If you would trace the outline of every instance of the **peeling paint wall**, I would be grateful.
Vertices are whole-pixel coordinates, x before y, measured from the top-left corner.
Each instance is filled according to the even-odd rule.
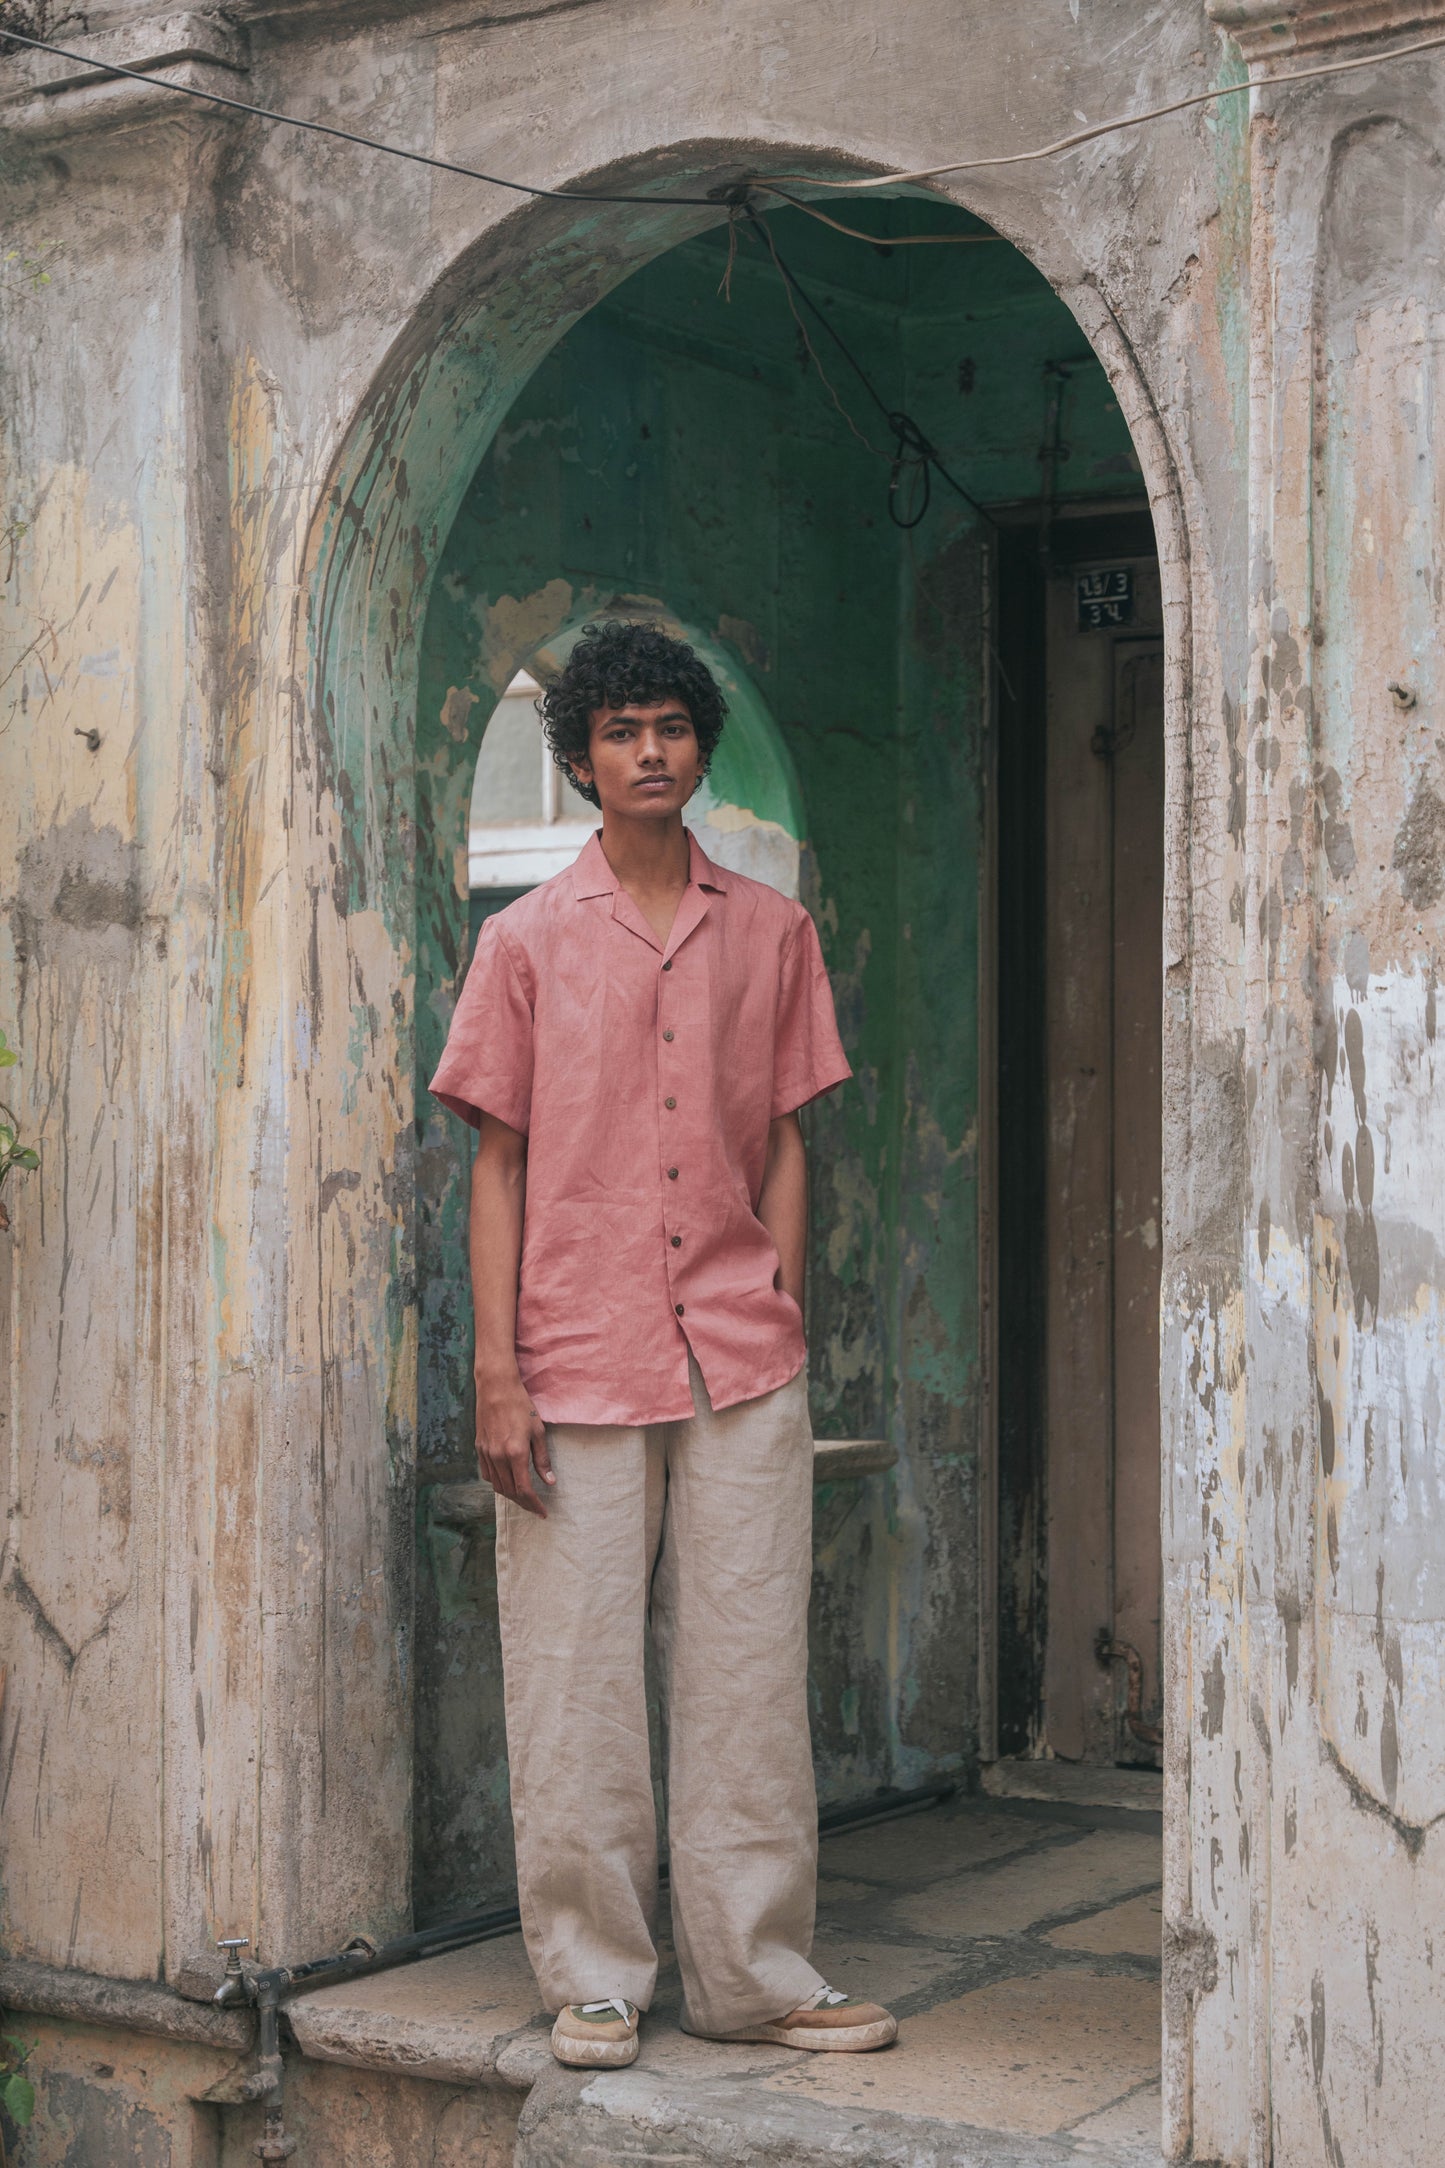
[[[715,222],[710,211],[512,203],[478,183],[189,108],[135,82],[33,88],[52,62],[0,62],[7,227],[47,253],[52,283],[5,306],[0,336],[6,638],[0,733],[6,898],[0,1017],[23,1053],[13,1092],[44,1153],[5,1248],[8,1516],[0,1599],[9,1688],[0,1729],[6,1940],[43,1961],[206,1989],[216,1932],[246,1932],[274,1959],[396,1924],[409,1910],[418,1322],[414,1015],[434,929],[417,924],[415,743],[421,639],[435,568],[491,438],[557,340],[633,273]],[[621,0],[543,10],[237,8],[185,19],[201,58],[171,63],[173,27],[123,0],[89,11],[112,52],[498,172],[698,194],[756,163],[831,172],[1003,154],[1109,112],[1254,75],[1252,101],[1188,111],[1056,161],[971,171],[946,189],[1022,248],[1107,369],[1156,513],[1166,632],[1164,1393],[1167,1726],[1165,2132],[1174,2155],[1280,2168],[1432,2163],[1444,2022],[1429,1927],[1441,1910],[1438,1578],[1435,1562],[1439,1262],[1435,1018],[1445,781],[1438,772],[1440,134],[1437,61],[1271,88],[1279,63],[1442,18],[1440,0],[1019,0],[986,9],[821,0],[802,16],[657,2],[640,37]],[[817,903],[861,1080],[850,1106],[818,1122],[837,1342],[821,1423],[888,1420],[911,1445],[887,1524],[899,1606],[957,1650],[967,1545],[928,1553],[935,1512],[966,1514],[975,1436],[971,1258],[938,1236],[979,1178],[967,1055],[924,952],[956,939],[941,796],[976,818],[967,738],[947,733],[958,676],[900,599],[893,588],[888,837],[796,747],[818,863]],[[800,645],[838,638],[836,499],[822,497],[777,572],[802,598]],[[942,1666],[899,1702],[893,1768],[974,1725],[969,1687]],[[929,540],[972,641],[966,527]],[[902,343],[929,433],[958,441],[924,385],[932,360]],[[824,1501],[824,1562],[862,1540]],[[842,861],[888,908],[849,901]],[[996,452],[979,440],[982,491],[998,491]],[[938,248],[910,276],[957,278]]]

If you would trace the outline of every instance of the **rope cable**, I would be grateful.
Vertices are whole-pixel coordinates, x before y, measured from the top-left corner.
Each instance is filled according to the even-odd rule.
[[[888,507],[893,524],[907,531],[920,523],[930,504],[934,472],[987,526],[996,527],[994,519],[951,473],[933,444],[906,411],[889,407],[841,334],[782,257],[770,229],[754,210],[743,212],[751,229],[763,240],[784,283],[808,353],[844,420],[870,451],[877,452],[842,405],[838,395],[819,362],[795,304],[800,303],[828,335],[893,435],[895,448],[889,458],[891,470]],[[899,499],[905,478],[911,471],[915,478],[909,508],[912,516],[904,516]]]
[[[784,182],[851,193],[922,182],[955,173],[1003,168],[1056,157],[1100,138],[1232,96],[1317,80],[1445,48],[1445,31],[1394,48],[1204,90],[1131,114],[1120,115],[1086,126],[1042,146],[980,158],[963,159],[919,169],[834,179],[793,172],[750,176],[748,185],[760,186],[805,210],[774,184]],[[16,44],[95,69],[100,76],[122,77],[281,125],[298,128],[534,198],[643,206],[718,207],[719,196],[660,196],[553,189],[498,176],[325,123],[269,109],[76,50],[5,27],[0,20],[0,49]],[[839,228],[884,247],[987,238],[983,236],[915,236],[877,237]]]
[[[0,51],[19,45],[95,69],[99,78],[124,78],[269,122],[324,136],[535,199],[657,208],[729,209],[729,254],[722,284],[729,296],[739,216],[764,242],[783,283],[804,350],[849,429],[869,451],[890,461],[889,512],[894,524],[908,532],[921,521],[929,506],[934,473],[990,527],[997,523],[952,474],[931,442],[904,409],[890,409],[837,329],[782,258],[771,231],[751,199],[754,189],[843,234],[885,251],[895,246],[960,244],[1000,238],[992,234],[876,235],[848,226],[789,193],[779,182],[851,193],[915,184],[956,173],[1004,168],[1055,157],[1112,134],[1235,95],[1338,75],[1444,48],[1445,31],[1391,49],[1213,88],[1086,126],[1040,147],[911,170],[835,179],[797,173],[757,176],[706,196],[649,195],[549,188],[489,173],[321,121],[288,114],[92,55],[6,27],[0,12]],[[844,406],[821,363],[800,312],[800,305],[825,331],[884,420],[895,441],[891,456],[872,445]],[[905,478],[914,476],[906,511],[900,501]]]
[[[1040,147],[982,158],[966,159],[910,171],[893,170],[874,176],[838,180],[797,173],[777,174],[771,179],[852,192],[919,182],[959,172],[1005,167],[1054,157],[1102,137],[1227,97],[1332,76],[1445,47],[1445,31],[1381,53],[1370,53],[1313,67],[1222,86],[1189,95],[1133,114],[1117,116],[1083,128]]]
[[[760,177],[755,177],[749,184],[750,190],[759,191],[778,198],[781,202],[847,237],[863,241],[884,252],[895,246],[935,245],[962,245],[1004,241],[1005,236],[992,231],[894,235],[873,233],[846,225],[821,210]]]

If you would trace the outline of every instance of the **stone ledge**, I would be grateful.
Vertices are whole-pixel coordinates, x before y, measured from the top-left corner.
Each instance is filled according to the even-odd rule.
[[[188,117],[215,119],[222,110],[160,86],[103,74],[103,66],[111,63],[167,78],[188,88],[214,90],[226,96],[242,96],[239,80],[250,68],[245,37],[221,17],[198,11],[178,11],[87,33],[79,30],[55,37],[54,42],[93,57],[99,67],[22,47],[0,62],[0,105],[8,131],[34,138]]]
[[[419,2078],[470,2085],[498,2085],[526,2091],[552,2063],[546,2025],[538,2023],[537,1993],[519,1936],[512,1936],[295,1997],[286,2004],[287,2019],[302,2053],[313,2058]]]
[[[1281,56],[1320,52],[1352,42],[1445,26],[1445,0],[1207,0],[1210,19],[1231,36],[1249,63],[1265,62]]]
[[[512,2168],[616,2168],[619,2162],[693,2168],[1160,2168],[1157,1956],[1160,1847],[1152,1815],[1106,1809],[960,1800],[932,1814],[827,1841],[820,1885],[818,1961],[841,1986],[862,1985],[899,2011],[899,2044],[878,2057],[798,2056],[768,2044],[704,2043],[682,2032],[679,1983],[664,1944],[661,1979],[635,2067],[615,2074],[563,2071],[550,2058],[547,2027],[519,1933],[291,2000],[286,2013],[302,2055],[398,2078],[432,2079],[491,2095],[496,2113],[519,2112]]]
[[[423,1492],[426,1519],[432,1526],[453,1529],[474,1529],[495,1524],[495,1497],[489,1486],[476,1479],[428,1486]],[[897,1450],[887,1438],[815,1441],[814,1484],[854,1479],[886,1470],[896,1464]]]
[[[806,2098],[789,2098],[741,2078],[691,2084],[635,2069],[592,2076],[560,2073],[538,2086],[522,2115],[516,2154],[517,2168],[615,2168],[616,2163],[717,2163],[719,2168],[1083,2168],[1086,2160],[1105,2168],[1099,2154],[1068,2139],[991,2131],[921,2115],[837,2107]],[[1158,2149],[1124,2143],[1110,2146],[1106,2168],[1163,2168]]]
[[[23,1959],[0,1960],[0,2007],[38,2015],[125,2028],[151,2036],[244,2052],[254,2043],[254,2021],[248,2013],[224,2010],[187,2000],[159,1983],[111,1978]]]
[[[1163,1776],[1153,1770],[1048,1760],[1003,1760],[983,1766],[980,1782],[984,1795],[1003,1801],[1023,1801],[1161,1815],[1163,1810]]]

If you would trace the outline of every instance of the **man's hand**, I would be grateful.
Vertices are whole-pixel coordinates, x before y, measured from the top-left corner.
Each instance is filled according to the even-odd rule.
[[[549,1458],[545,1428],[517,1374],[510,1379],[495,1385],[477,1379],[477,1453],[481,1476],[497,1494],[511,1499],[527,1511],[546,1519],[546,1510],[532,1480],[533,1467],[543,1484],[550,1486],[556,1482]]]
[[[519,1374],[515,1355],[517,1303],[525,1205],[526,1138],[491,1115],[483,1114],[472,1174],[470,1241],[475,1327],[476,1445],[481,1476],[498,1493],[545,1520],[547,1514],[532,1480],[533,1467],[544,1486],[554,1484],[545,1430]]]
[[[808,1226],[808,1189],[806,1149],[798,1114],[792,1113],[773,1119],[769,1131],[766,1162],[756,1215],[772,1238],[780,1259],[774,1284],[803,1310]]]

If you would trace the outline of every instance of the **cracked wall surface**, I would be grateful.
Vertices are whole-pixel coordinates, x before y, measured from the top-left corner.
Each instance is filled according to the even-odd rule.
[[[50,271],[0,323],[5,505],[1,1018],[23,1056],[10,1095],[43,1152],[5,1239],[8,1516],[0,1595],[9,1686],[0,1731],[6,1942],[37,1960],[205,1991],[222,1931],[277,1959],[401,1924],[409,1909],[416,1385],[414,723],[431,574],[492,435],[529,375],[581,314],[657,255],[716,223],[712,211],[513,203],[483,184],[186,106],[156,89],[11,56],[0,62],[7,220]],[[1438,771],[1440,124],[1436,60],[1271,88],[1277,52],[1321,60],[1442,19],[1437,0],[1030,1],[980,10],[822,0],[804,17],[609,0],[551,9],[240,6],[175,22],[122,0],[89,11],[111,55],[500,172],[698,194],[760,163],[833,174],[997,154],[1255,71],[1253,97],[1184,112],[1053,161],[961,174],[946,191],[1017,245],[1059,294],[1110,377],[1154,506],[1167,630],[1163,1408],[1166,1611],[1166,2139],[1175,2156],[1292,2168],[1430,2162],[1444,2028],[1431,1932],[1441,1893],[1437,1136],[1434,1075],[1445,784]],[[968,1117],[925,1106],[905,1144],[915,1216],[880,1211],[921,1304],[969,1302],[969,1276],[931,1253],[927,1202]],[[826,928],[847,1018],[879,965]],[[962,787],[944,747],[908,750],[920,793]],[[838,1225],[872,1211],[855,1180]]]

